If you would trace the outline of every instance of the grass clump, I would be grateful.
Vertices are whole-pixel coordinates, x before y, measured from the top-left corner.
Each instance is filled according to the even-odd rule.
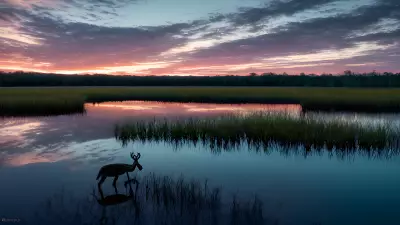
[[[164,141],[177,144],[190,142],[194,144],[201,143],[208,146],[212,149],[229,149],[237,147],[244,143],[251,147],[257,148],[262,147],[266,148],[271,144],[275,143],[283,146],[294,147],[303,146],[308,150],[312,148],[326,148],[331,151],[334,148],[343,150],[350,149],[366,149],[366,150],[387,148],[396,137],[390,130],[383,126],[371,127],[366,127],[356,123],[336,121],[329,121],[327,122],[310,118],[295,118],[285,114],[255,113],[247,115],[226,115],[212,118],[202,119],[190,119],[174,121],[163,120],[143,121],[134,122],[130,124],[118,125],[115,126],[115,137],[125,145],[128,141]]]

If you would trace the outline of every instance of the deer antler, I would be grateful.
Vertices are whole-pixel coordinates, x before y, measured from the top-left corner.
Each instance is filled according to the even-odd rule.
[[[131,158],[135,160],[138,160],[140,157],[141,156],[140,153],[137,153],[135,156],[134,152],[131,152]]]

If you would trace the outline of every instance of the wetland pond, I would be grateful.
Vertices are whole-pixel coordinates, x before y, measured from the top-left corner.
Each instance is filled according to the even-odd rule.
[[[54,116],[50,117],[1,118],[0,126],[0,223],[39,224],[178,224],[174,218],[162,223],[161,218],[174,217],[168,213],[172,205],[164,198],[163,213],[155,206],[140,216],[154,219],[137,220],[139,214],[130,216],[129,211],[136,211],[127,203],[105,208],[98,207],[98,202],[91,203],[90,199],[97,186],[96,176],[102,166],[112,163],[132,163],[130,152],[141,152],[140,163],[144,170],[131,172],[131,176],[143,177],[152,174],[178,180],[183,176],[186,181],[194,180],[203,183],[207,180],[207,187],[219,187],[222,204],[232,209],[230,197],[235,196],[239,199],[254,199],[255,194],[262,203],[263,224],[303,225],[400,225],[400,156],[390,150],[386,155],[366,154],[339,154],[323,151],[306,153],[297,149],[281,149],[278,145],[262,151],[253,151],[245,146],[229,151],[213,151],[205,146],[188,144],[177,147],[165,142],[129,142],[126,146],[115,139],[113,130],[116,123],[166,117],[180,120],[189,117],[208,117],[222,114],[258,111],[269,111],[273,113],[287,113],[293,116],[317,117],[326,120],[338,119],[346,121],[356,121],[367,124],[389,124],[394,127],[400,127],[400,114],[320,113],[302,113],[300,105],[229,104],[167,103],[138,101],[96,103],[85,105],[87,112],[83,115]],[[104,194],[113,194],[112,178],[108,178],[103,185]],[[116,182],[119,193],[125,193],[124,176]],[[216,224],[218,218],[208,217],[197,224]],[[257,210],[253,208],[242,214],[253,219]],[[159,205],[158,200],[151,203],[141,202],[142,210],[145,204]],[[230,213],[227,224],[236,224]],[[261,221],[251,220],[245,224],[258,224]],[[193,217],[200,215],[192,212],[186,216]],[[165,184],[160,192],[165,196]],[[189,204],[193,206],[194,196]],[[187,205],[184,211],[192,209]],[[145,185],[144,179],[139,185]]]

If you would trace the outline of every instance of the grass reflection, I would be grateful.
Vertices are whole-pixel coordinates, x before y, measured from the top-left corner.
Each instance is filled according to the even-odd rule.
[[[264,215],[262,202],[257,198],[250,200],[240,200],[234,196],[230,201],[222,199],[222,191],[218,188],[210,188],[206,182],[201,182],[194,180],[186,180],[182,177],[175,179],[168,176],[158,176],[154,174],[150,174],[142,177],[136,177],[137,183],[134,189],[129,184],[129,194],[124,195],[118,194],[108,197],[108,199],[124,199],[121,204],[105,206],[104,201],[107,197],[98,197],[94,189],[92,194],[82,198],[76,198],[70,193],[62,191],[51,196],[40,208],[36,213],[35,220],[38,224],[137,224],[153,225],[160,224],[169,224],[173,225],[180,224],[250,224],[271,224],[272,220],[268,218]]]

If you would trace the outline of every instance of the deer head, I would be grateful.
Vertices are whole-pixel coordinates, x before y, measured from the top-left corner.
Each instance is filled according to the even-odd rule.
[[[132,153],[130,155],[133,160],[134,160],[133,165],[135,169],[136,167],[140,170],[144,169],[143,168],[142,166],[138,161],[141,156],[140,153],[137,153],[135,156],[134,152],[130,152]]]

